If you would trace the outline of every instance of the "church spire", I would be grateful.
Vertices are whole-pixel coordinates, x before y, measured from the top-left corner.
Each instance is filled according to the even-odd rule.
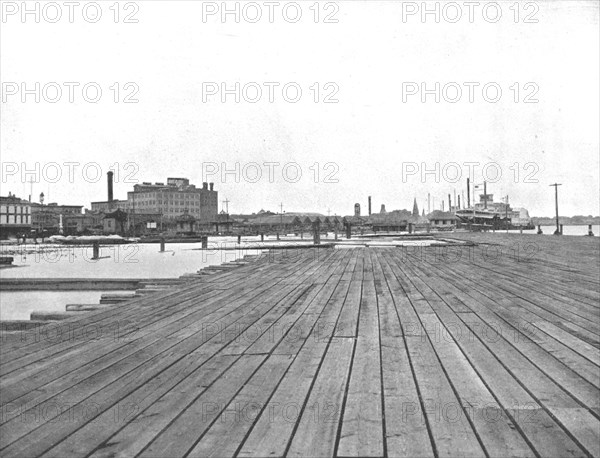
[[[419,216],[419,212],[417,202],[415,196],[414,202],[412,214],[414,216]]]

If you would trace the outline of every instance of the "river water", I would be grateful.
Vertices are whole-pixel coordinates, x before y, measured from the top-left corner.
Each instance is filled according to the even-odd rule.
[[[92,260],[92,246],[36,245],[3,245],[0,249],[1,256],[13,256],[13,267],[0,269],[0,278],[175,278],[187,273],[193,273],[207,266],[221,264],[239,259],[246,255],[258,255],[262,251],[245,249],[233,250],[217,250],[218,247],[235,247],[236,238],[218,238],[209,242],[209,250],[200,250],[201,243],[174,243],[166,245],[165,252],[160,253],[160,244],[140,244],[100,246],[100,259]],[[65,311],[66,304],[98,304],[101,295],[111,291],[53,291],[15,292],[5,291],[0,296],[0,321],[9,320],[28,320],[33,310],[56,311]],[[245,238],[241,244],[254,242],[254,238]]]

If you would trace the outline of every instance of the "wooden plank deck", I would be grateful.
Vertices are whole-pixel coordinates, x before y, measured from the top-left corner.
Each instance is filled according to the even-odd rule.
[[[600,456],[600,246],[598,238],[505,235],[499,234],[447,234],[443,238],[469,240],[479,245],[447,248],[393,247],[274,251],[258,260],[160,292],[37,328],[2,335],[0,354],[0,454],[4,457],[91,457],[356,456],[539,457]]]

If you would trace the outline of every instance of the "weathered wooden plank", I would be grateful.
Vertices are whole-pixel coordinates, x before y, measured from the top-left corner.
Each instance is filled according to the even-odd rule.
[[[346,404],[337,454],[341,456],[384,456],[384,443],[381,385],[381,367],[379,341],[379,331],[377,302],[374,283],[371,269],[371,278],[363,280],[363,290],[361,299],[358,337],[354,354]],[[365,269],[365,277],[369,271]]]
[[[287,456],[303,457],[308,456],[323,457],[334,456],[339,425],[342,414],[342,407],[344,399],[354,344],[354,339],[340,338],[333,338],[328,348],[322,364],[315,379],[306,407],[303,411],[289,448],[286,453]]]
[[[196,445],[186,456],[193,458],[215,457],[216,458],[233,457],[259,414],[266,410],[267,415],[271,415],[273,405],[267,401],[294,359],[288,355],[271,355],[259,369],[222,411]]]

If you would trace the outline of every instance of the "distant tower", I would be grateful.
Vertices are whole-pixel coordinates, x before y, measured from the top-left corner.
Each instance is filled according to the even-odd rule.
[[[44,192],[40,193],[39,200],[40,198],[40,204],[42,204],[43,206],[44,202],[44,193],[42,193]]]
[[[380,213],[385,214],[386,212],[385,204],[382,204],[381,207]]]
[[[419,212],[417,202],[415,197],[414,200],[414,201],[412,213],[413,216],[419,216]]]
[[[370,216],[372,214],[371,205],[371,196],[368,196],[368,215]]]
[[[361,211],[360,205],[359,203],[355,203],[354,208],[354,216],[360,217]]]

